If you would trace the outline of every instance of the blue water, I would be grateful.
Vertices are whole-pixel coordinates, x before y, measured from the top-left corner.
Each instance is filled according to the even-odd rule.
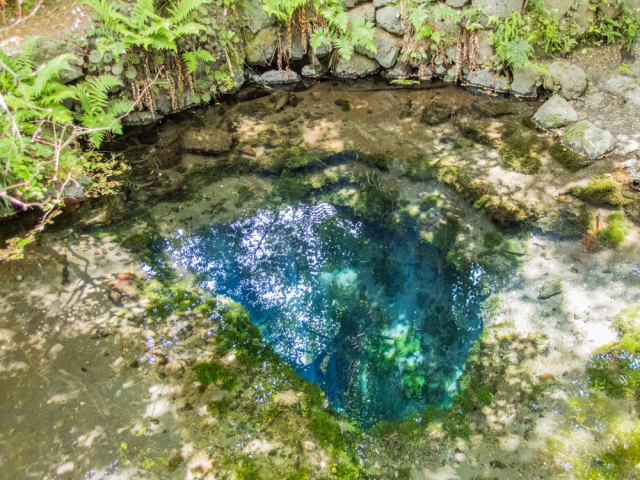
[[[254,322],[261,327],[263,335],[276,351],[304,377],[320,385],[334,405],[364,423],[401,418],[420,411],[428,404],[446,405],[454,393],[468,350],[481,331],[479,305],[484,298],[478,289],[482,270],[473,267],[462,275],[444,262],[444,254],[428,244],[419,243],[417,236],[410,233],[401,235],[376,228],[329,204],[300,204],[258,211],[255,215],[230,224],[214,225],[192,235],[183,234],[171,240],[167,251],[173,264],[196,273],[199,285],[212,292],[226,295],[246,306]]]

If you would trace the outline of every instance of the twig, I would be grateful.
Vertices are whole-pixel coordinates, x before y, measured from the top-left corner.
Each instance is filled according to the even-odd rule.
[[[25,17],[21,16],[22,12],[20,8],[20,18],[10,25],[6,27],[0,28],[0,31],[5,31],[10,29],[22,22],[33,16],[38,10],[42,4],[44,0],[39,0],[38,4],[34,7],[32,11]],[[18,4],[21,5],[21,3]]]

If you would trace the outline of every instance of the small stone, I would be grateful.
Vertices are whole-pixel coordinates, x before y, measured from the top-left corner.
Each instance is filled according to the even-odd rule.
[[[541,380],[554,380],[557,378],[555,374],[551,373],[544,373],[536,375],[537,378]]]
[[[17,275],[16,280],[19,282],[23,281],[24,278],[23,275]]]
[[[550,298],[563,292],[562,284],[562,280],[556,279],[558,280],[553,280],[547,281],[543,284],[540,290],[539,297],[542,300]]]
[[[246,147],[241,150],[241,153],[243,153],[250,156],[256,156],[256,152],[249,146],[250,147]]]
[[[527,244],[523,241],[517,240],[509,240],[503,243],[502,250],[504,252],[520,256],[527,254],[528,250]]]

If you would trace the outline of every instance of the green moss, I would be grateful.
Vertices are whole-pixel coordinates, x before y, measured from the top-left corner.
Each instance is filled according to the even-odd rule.
[[[236,387],[237,381],[236,375],[218,363],[213,361],[211,362],[200,362],[194,365],[193,369],[199,382],[203,385],[209,385],[213,383],[219,383],[221,387],[226,390],[232,390]]]
[[[611,444],[606,450],[590,455],[586,461],[585,469],[586,473],[585,478],[592,480],[621,480],[625,479],[636,478],[633,472],[637,471],[637,467],[640,463],[640,422],[636,422],[630,431],[617,434]]]
[[[212,415],[222,415],[228,412],[233,402],[232,397],[224,397],[223,399],[216,401],[211,402],[207,404],[207,411]]]
[[[368,172],[358,178],[359,194],[354,209],[355,213],[378,225],[390,228],[394,226],[394,212],[396,209],[400,195],[397,186],[397,182],[387,182],[383,183],[379,175],[375,172]]]
[[[637,400],[640,400],[640,370],[635,363],[640,356],[640,330],[638,320],[639,307],[634,307],[621,313],[617,318],[616,325],[621,335],[620,342],[599,348],[588,364],[587,373],[592,387],[596,390],[604,391],[608,395],[615,398],[622,398],[631,395],[635,395]]]
[[[360,157],[363,162],[377,167],[384,171],[388,170],[391,163],[392,159],[389,155],[383,154],[372,154],[370,155],[364,155]]]
[[[590,179],[589,184],[585,187],[575,187],[571,189],[571,193],[578,198],[588,203],[596,205],[611,205],[615,206],[620,205],[624,202],[619,184],[609,176],[595,176]]]
[[[542,165],[540,158],[533,154],[529,153],[522,154],[516,149],[507,148],[501,151],[501,160],[503,165],[506,169],[526,174],[534,174],[538,173]]]
[[[437,248],[446,251],[450,251],[457,241],[457,237],[460,229],[460,222],[454,218],[448,218],[446,222],[438,227],[435,231],[432,244]]]
[[[342,108],[342,110],[346,112],[351,110],[351,106],[349,100],[339,99],[334,102],[334,103]]]
[[[504,237],[498,232],[494,230],[485,232],[483,236],[483,243],[484,247],[488,249],[492,249],[497,247],[501,245],[504,241]]]
[[[607,218],[608,226],[599,232],[598,233],[597,238],[599,243],[605,246],[614,248],[624,241],[630,229],[628,223],[622,215],[618,213],[614,213]]]
[[[441,195],[436,193],[432,194],[426,195],[420,197],[418,201],[419,208],[423,211],[427,211],[436,208],[439,204],[441,200]]]
[[[121,246],[126,249],[132,252],[137,253],[141,252],[148,248],[148,247],[152,241],[151,235],[147,232],[136,234],[128,237],[122,241]]]
[[[263,476],[257,464],[256,460],[249,457],[245,457],[237,460],[238,467],[236,469],[236,473],[238,480],[263,480]]]
[[[545,149],[551,156],[551,157],[569,171],[574,172],[583,168],[587,165],[584,158],[574,152],[568,148],[564,146],[559,142],[550,139]]]

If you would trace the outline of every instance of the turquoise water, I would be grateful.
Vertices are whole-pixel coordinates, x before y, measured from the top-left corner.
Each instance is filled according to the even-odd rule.
[[[427,404],[446,405],[454,393],[468,350],[481,331],[480,302],[484,299],[479,286],[483,271],[473,266],[463,276],[445,263],[440,252],[430,245],[421,244],[412,233],[401,235],[375,227],[327,203],[284,205],[277,208],[258,210],[256,214],[228,224],[213,225],[194,234],[181,234],[170,240],[165,248],[173,266],[194,272],[199,286],[215,293],[226,295],[245,305],[266,339],[281,356],[303,376],[319,385],[336,408],[341,409],[364,424],[399,418],[422,411]]]

